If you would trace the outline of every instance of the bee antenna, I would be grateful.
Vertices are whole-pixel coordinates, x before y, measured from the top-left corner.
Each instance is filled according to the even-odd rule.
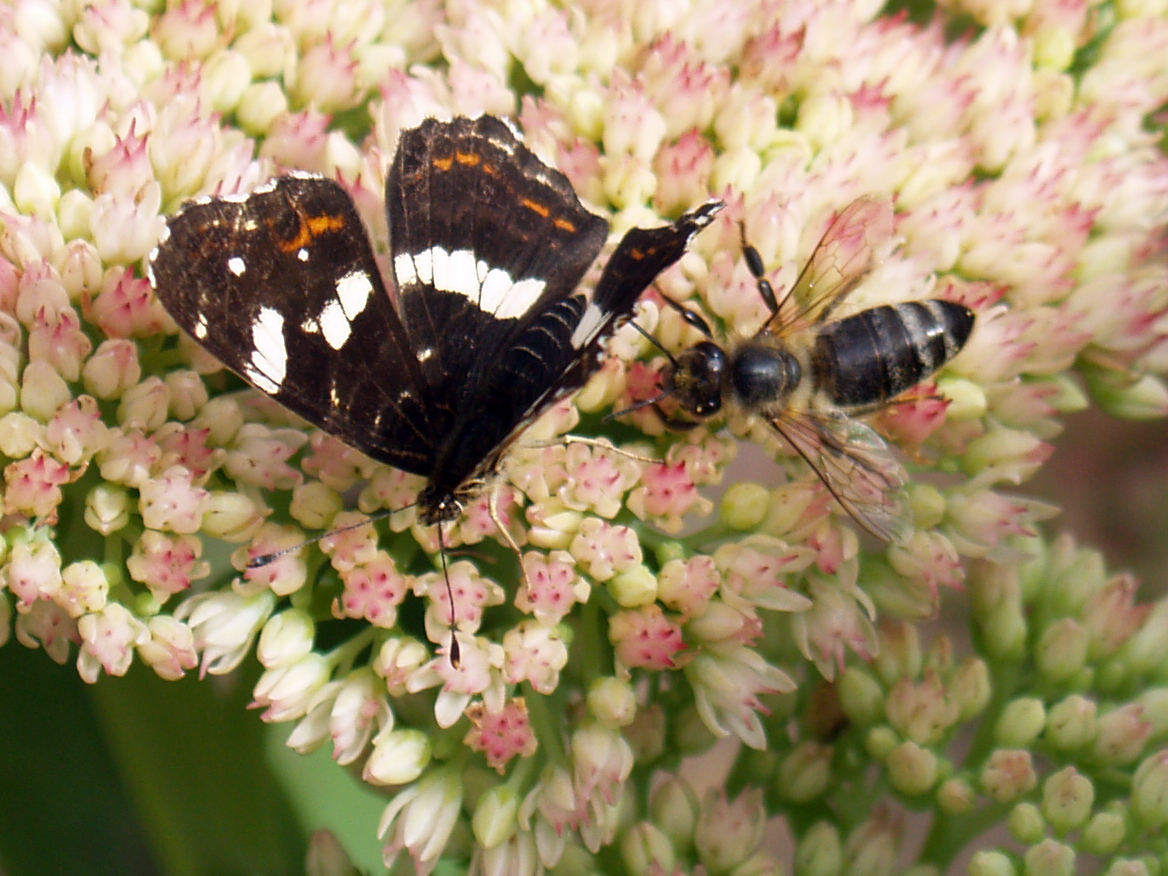
[[[364,520],[333,529],[308,538],[293,546],[251,558],[247,562],[244,568],[249,569],[261,568],[286,555],[300,550],[305,547],[319,542],[326,538],[351,531],[360,527],[378,522],[402,510],[412,507],[417,503],[413,503],[394,509],[384,509]]]
[[[616,418],[635,412],[647,407],[654,406],[672,395],[672,391],[663,391],[657,395],[634,404],[624,409],[611,412],[603,418],[602,422],[606,424],[612,421]]]
[[[617,418],[657,404],[672,395],[672,390],[664,390],[655,396],[636,403],[624,409],[611,412],[603,418],[602,422],[606,424]],[[670,351],[651,333],[633,320],[629,324],[667,357],[675,373],[679,368],[679,363]],[[680,312],[688,323],[709,334],[709,329],[704,320],[697,314],[665,298],[666,302]],[[686,318],[686,315],[693,317],[698,323]]]
[[[639,333],[662,352],[669,360],[672,366],[676,368],[678,363],[674,357],[653,334],[641,326],[634,320],[628,323]]]

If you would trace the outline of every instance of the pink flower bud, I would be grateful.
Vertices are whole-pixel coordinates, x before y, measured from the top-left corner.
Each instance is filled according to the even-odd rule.
[[[677,864],[676,855],[670,838],[657,826],[647,821],[643,821],[632,825],[622,836],[620,849],[625,871],[634,876],[647,876],[651,874],[676,872]]]
[[[686,648],[680,626],[667,618],[659,606],[652,604],[614,614],[609,622],[609,638],[615,648],[617,661],[624,667],[657,670],[677,668],[675,657]]]
[[[1038,783],[1030,753],[1025,751],[1000,749],[993,752],[980,774],[979,781],[983,791],[998,803],[1009,803],[1034,789]]]
[[[34,418],[46,423],[54,416],[58,409],[69,401],[72,395],[66,382],[50,363],[42,361],[33,361],[24,368],[21,379],[20,398],[23,411]]]
[[[149,641],[150,635],[145,625],[120,604],[112,603],[96,613],[89,613],[79,618],[77,627],[81,640],[78,656],[78,672],[87,683],[96,683],[99,671],[104,670],[108,675],[121,676],[127,672],[132,661],[134,648]]]
[[[137,345],[128,340],[112,339],[102,342],[94,354],[87,359],[82,370],[82,375],[86,390],[101,399],[106,400],[118,398],[128,389],[138,384],[141,379],[141,370],[139,362]]]
[[[572,556],[564,551],[555,551],[547,555],[531,552],[524,554],[523,559],[524,572],[523,581],[515,596],[515,606],[521,611],[533,614],[540,622],[550,626],[559,622],[570,612],[575,604],[587,602],[591,589],[589,585],[575,570]]]
[[[472,750],[482,752],[489,765],[504,775],[508,764],[514,757],[532,757],[538,749],[538,743],[530,723],[525,701],[520,697],[510,699],[498,712],[489,712],[483,703],[473,703],[465,712],[473,727],[462,741]]]
[[[1048,777],[1043,784],[1043,799],[1042,806],[1043,814],[1052,827],[1057,831],[1063,833],[1078,829],[1090,818],[1094,797],[1094,788],[1089,778],[1077,771],[1074,767],[1068,766]]]
[[[1143,717],[1143,708],[1136,703],[1129,703],[1099,716],[1097,727],[1098,731],[1094,742],[1093,753],[1098,762],[1111,766],[1134,763],[1143,753],[1153,731],[1153,725]]]
[[[383,550],[378,550],[372,558],[343,572],[344,592],[333,604],[333,616],[363,618],[375,626],[391,630],[396,624],[398,608],[409,589],[409,580],[399,572],[392,557]]]
[[[781,797],[795,804],[806,804],[823,794],[829,786],[832,776],[831,766],[832,748],[809,740],[798,744],[780,761],[775,785]]]
[[[274,723],[297,719],[305,714],[313,695],[330,680],[332,669],[324,656],[310,651],[299,659],[266,670],[257,682],[251,707],[265,709],[261,716],[263,720]]]
[[[929,749],[908,740],[891,752],[885,762],[890,781],[897,790],[908,796],[918,796],[929,792],[936,782],[940,766],[936,754]]]
[[[551,694],[556,688],[560,679],[560,673],[568,663],[568,648],[556,629],[545,625],[534,619],[526,619],[510,629],[503,635],[503,646],[505,657],[503,673],[509,684],[517,684],[526,680],[538,693]]]
[[[160,678],[170,681],[177,680],[183,677],[187,671],[198,665],[198,656],[194,646],[193,634],[189,627],[172,617],[165,615],[159,615],[150,619],[147,623],[149,639],[138,644],[138,656],[154,669]]]
[[[795,865],[798,872],[807,876],[829,876],[843,872],[843,849],[837,826],[821,821],[812,825],[802,836],[795,851]]]

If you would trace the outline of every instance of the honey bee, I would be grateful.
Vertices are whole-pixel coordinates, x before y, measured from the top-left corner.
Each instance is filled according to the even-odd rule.
[[[708,338],[672,358],[662,374],[662,392],[650,402],[669,428],[688,429],[730,406],[758,415],[806,461],[837,501],[861,527],[884,541],[904,542],[911,533],[911,516],[900,492],[908,476],[880,435],[869,425],[855,418],[886,406],[951,360],[963,348],[974,326],[975,313],[963,305],[935,298],[874,307],[834,320],[831,316],[876,264],[874,245],[892,235],[892,207],[888,200],[862,196],[834,217],[793,286],[778,300],[766,276],[760,254],[742,238],[744,258],[771,315],[754,336],[730,345],[718,345],[705,319],[690,309],[665,299]],[[670,398],[691,420],[667,414],[658,403]]]

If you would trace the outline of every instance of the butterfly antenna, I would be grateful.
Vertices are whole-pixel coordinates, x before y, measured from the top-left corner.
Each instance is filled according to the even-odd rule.
[[[366,525],[373,524],[407,508],[412,507],[414,503],[394,509],[385,509],[364,520],[322,533],[318,535],[308,538],[293,546],[252,558],[247,561],[245,568],[250,569],[260,568],[267,565],[283,556],[300,550],[305,547],[319,542],[326,538],[351,531]]]
[[[439,549],[446,588],[450,607],[451,627],[451,637],[449,653],[450,663],[455,669],[459,668],[461,660],[460,649],[456,635],[454,599],[450,582],[447,563],[447,552],[445,547],[441,520],[437,524]]]

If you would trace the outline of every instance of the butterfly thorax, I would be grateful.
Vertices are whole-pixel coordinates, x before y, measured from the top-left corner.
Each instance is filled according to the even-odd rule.
[[[757,339],[745,344],[734,353],[728,375],[728,388],[731,395],[740,406],[746,409],[755,409],[782,402],[797,388],[804,373],[804,367],[794,352],[784,346]]]
[[[459,376],[466,389],[456,400],[457,415],[448,427],[447,438],[438,445],[427,486],[418,499],[421,522],[430,524],[459,518],[463,505],[480,491],[482,483],[496,474],[500,460],[514,438],[529,423],[533,413],[545,409],[549,402],[577,384],[569,376],[555,350],[567,347],[572,326],[584,304],[581,300],[569,299],[548,310],[549,316],[539,319],[509,342],[501,358],[486,365],[478,382]],[[577,359],[583,365],[595,358],[594,354]]]
[[[461,516],[465,504],[481,492],[483,483],[491,478],[497,470],[499,461],[508,444],[512,416],[504,406],[492,412],[482,411],[459,422],[452,431],[450,439],[441,447],[427,485],[418,496],[419,519],[425,526],[454,520]]]
[[[422,525],[429,526],[458,519],[463,514],[463,501],[469,499],[477,489],[452,490],[444,485],[432,484],[422,490],[417,499],[419,521]]]

